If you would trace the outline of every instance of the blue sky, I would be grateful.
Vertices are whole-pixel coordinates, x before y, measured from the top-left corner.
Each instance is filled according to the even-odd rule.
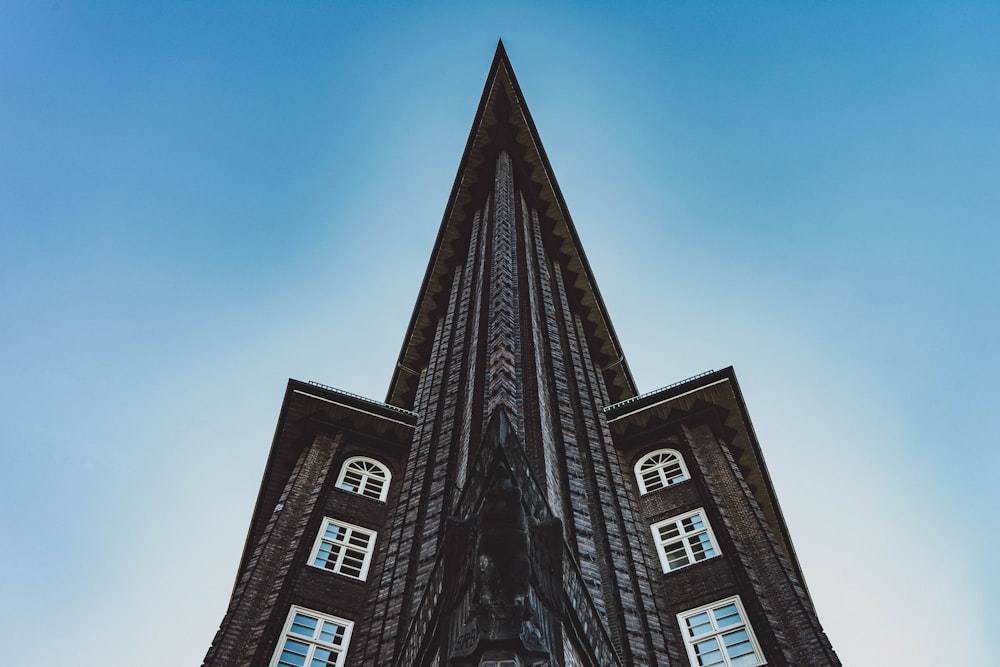
[[[220,3],[0,2],[0,497],[3,663],[48,665],[199,664],[223,615],[287,378],[315,380],[381,400],[385,392],[498,38],[502,36],[640,389],[650,390],[703,371],[734,365],[822,621],[847,665],[988,664],[998,580],[992,562],[1000,544],[996,402],[1000,231],[1000,7],[994,3],[675,2],[671,3]]]

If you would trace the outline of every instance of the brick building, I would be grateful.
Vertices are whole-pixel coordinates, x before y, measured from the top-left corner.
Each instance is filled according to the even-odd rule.
[[[295,379],[288,385],[228,610],[204,663],[207,667],[291,665],[472,667],[662,665],[840,665],[817,619],[732,368],[709,373],[642,395],[637,390],[502,44],[497,50],[384,404]]]

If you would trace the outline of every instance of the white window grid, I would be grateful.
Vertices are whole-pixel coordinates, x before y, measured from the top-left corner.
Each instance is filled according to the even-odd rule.
[[[678,614],[678,621],[684,636],[690,663],[694,667],[757,667],[765,665],[765,659],[750,625],[739,597],[735,596],[699,608]]]
[[[374,531],[325,517],[309,560],[310,565],[356,579],[364,580],[367,576],[376,535]]]
[[[691,478],[680,452],[669,449],[660,449],[649,453],[641,458],[635,465],[635,473],[641,495],[651,493]]]
[[[664,572],[670,572],[707,559],[720,555],[717,541],[705,516],[704,508],[699,509],[652,524],[651,529]]]
[[[367,457],[358,456],[346,460],[342,467],[336,484],[338,488],[382,502],[387,498],[391,474],[386,466],[378,461]]]
[[[290,610],[280,639],[269,667],[343,667],[347,653],[354,622],[293,605]]]

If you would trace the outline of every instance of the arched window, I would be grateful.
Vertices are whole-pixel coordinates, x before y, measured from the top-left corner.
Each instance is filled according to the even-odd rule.
[[[647,494],[688,479],[689,473],[680,454],[674,450],[660,449],[649,453],[640,459],[635,466],[635,472],[641,495]]]
[[[374,459],[359,456],[348,459],[342,467],[336,486],[341,489],[384,502],[387,496],[391,475],[387,467]]]

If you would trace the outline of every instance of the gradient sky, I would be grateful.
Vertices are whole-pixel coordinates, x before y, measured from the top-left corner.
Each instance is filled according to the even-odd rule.
[[[312,380],[383,399],[497,42],[502,37],[640,389],[648,391],[703,371],[734,365],[821,619],[845,665],[986,665],[995,660],[1000,457],[995,426],[1000,328],[1000,3],[880,2],[462,3],[0,2],[0,652],[3,665],[199,665],[225,610],[287,379]]]

